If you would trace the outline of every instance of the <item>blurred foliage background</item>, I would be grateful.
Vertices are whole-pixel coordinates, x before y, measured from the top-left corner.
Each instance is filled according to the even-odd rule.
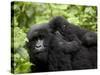
[[[25,73],[30,72],[30,66],[35,64],[33,64],[29,62],[29,58],[25,44],[28,40],[27,39],[27,31],[28,31],[30,26],[35,24],[39,24],[42,23],[47,22],[54,16],[60,16],[58,15],[65,17],[69,22],[80,26],[81,27],[85,28],[89,30],[95,31],[96,33],[97,29],[97,7],[95,6],[88,6],[74,5],[58,4],[42,3],[25,2],[12,2],[11,5],[11,39],[12,37],[11,44],[11,60],[12,64],[11,65],[11,72],[14,73]]]

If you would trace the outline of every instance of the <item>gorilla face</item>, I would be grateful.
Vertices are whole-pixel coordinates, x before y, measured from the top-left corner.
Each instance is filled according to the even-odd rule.
[[[44,45],[45,41],[44,43],[44,39],[37,39],[37,40],[34,47],[34,54],[35,52],[34,56],[37,60],[39,63],[46,63],[47,61],[47,57],[48,53],[47,55],[47,49]]]
[[[34,52],[34,53],[38,53],[43,51],[47,48],[44,46],[44,39],[43,39],[39,37],[38,37],[32,41],[31,45]],[[30,48],[31,48],[31,47],[30,46]]]
[[[48,58],[48,42],[49,44],[48,36],[47,32],[49,31],[43,30],[39,29],[41,30],[32,30],[34,31],[30,33],[30,32],[27,34],[31,35],[31,40],[30,38],[28,44],[27,44],[29,49],[28,52],[30,57],[30,61],[36,65],[38,67],[42,67],[43,69],[43,66],[45,70],[45,68],[48,69],[45,67],[48,61],[47,62]],[[30,34],[35,34],[33,35]],[[39,69],[38,68],[38,70],[39,70]]]
[[[56,32],[54,31],[60,31],[61,34],[64,34],[61,32],[64,32],[69,24],[69,22],[67,22],[67,21],[64,17],[58,16],[54,17],[53,19],[51,19],[49,23],[51,29],[52,27],[52,31]]]

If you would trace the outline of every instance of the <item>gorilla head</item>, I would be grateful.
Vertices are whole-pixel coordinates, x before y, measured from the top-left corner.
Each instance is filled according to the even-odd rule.
[[[28,51],[30,58],[30,62],[35,64],[36,65],[36,69],[35,67],[36,70],[33,71],[37,72],[35,71],[42,71],[40,72],[45,71],[46,71],[48,67],[47,68],[47,64],[48,60],[47,62],[48,58],[48,48],[49,36],[48,38],[49,33],[48,30],[49,32],[48,27],[44,26],[46,25],[42,25],[40,26],[35,26],[31,27],[30,31],[28,32],[28,36],[27,36],[29,40],[29,43],[28,41],[27,45],[29,49]]]

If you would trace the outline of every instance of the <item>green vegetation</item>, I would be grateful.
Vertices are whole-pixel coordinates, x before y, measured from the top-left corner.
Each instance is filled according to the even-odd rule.
[[[11,7],[11,26],[12,32],[11,32],[12,34],[11,39],[12,37],[11,44],[11,56],[12,60],[11,58],[12,63],[11,70],[12,73],[26,73],[30,71],[30,66],[35,64],[31,64],[29,61],[29,57],[27,51],[28,50],[25,45],[28,40],[27,39],[27,31],[28,31],[30,26],[34,24],[37,24],[47,22],[54,16],[59,16],[57,15],[63,16],[67,19],[68,19],[69,22],[73,23],[82,27],[93,31],[97,31],[97,10],[96,6],[88,6],[72,5],[65,5],[57,4],[41,3],[24,2],[12,2]]]

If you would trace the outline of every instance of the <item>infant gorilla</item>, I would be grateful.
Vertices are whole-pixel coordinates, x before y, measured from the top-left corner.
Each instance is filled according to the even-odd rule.
[[[63,17],[59,16],[56,17],[54,17],[49,23],[39,24],[41,25],[36,25],[32,26],[28,33],[28,37],[29,41],[27,44],[28,48],[29,48],[28,52],[30,57],[30,62],[34,64],[36,65],[31,67],[32,72],[42,72],[55,71],[72,70],[88,69],[92,69],[97,67],[97,37],[96,33],[88,31],[89,30],[81,29],[81,28],[71,24],[66,21]]]
[[[79,51],[77,52],[75,53],[77,54],[73,54],[72,61],[72,63],[73,69],[77,70],[78,69],[88,69],[97,68],[97,34],[94,32],[81,28],[70,23],[66,21],[64,17],[58,16],[56,17],[54,17],[49,23],[52,28],[57,30],[65,37],[65,40],[69,41],[74,40],[79,41],[81,43],[81,47]]]

